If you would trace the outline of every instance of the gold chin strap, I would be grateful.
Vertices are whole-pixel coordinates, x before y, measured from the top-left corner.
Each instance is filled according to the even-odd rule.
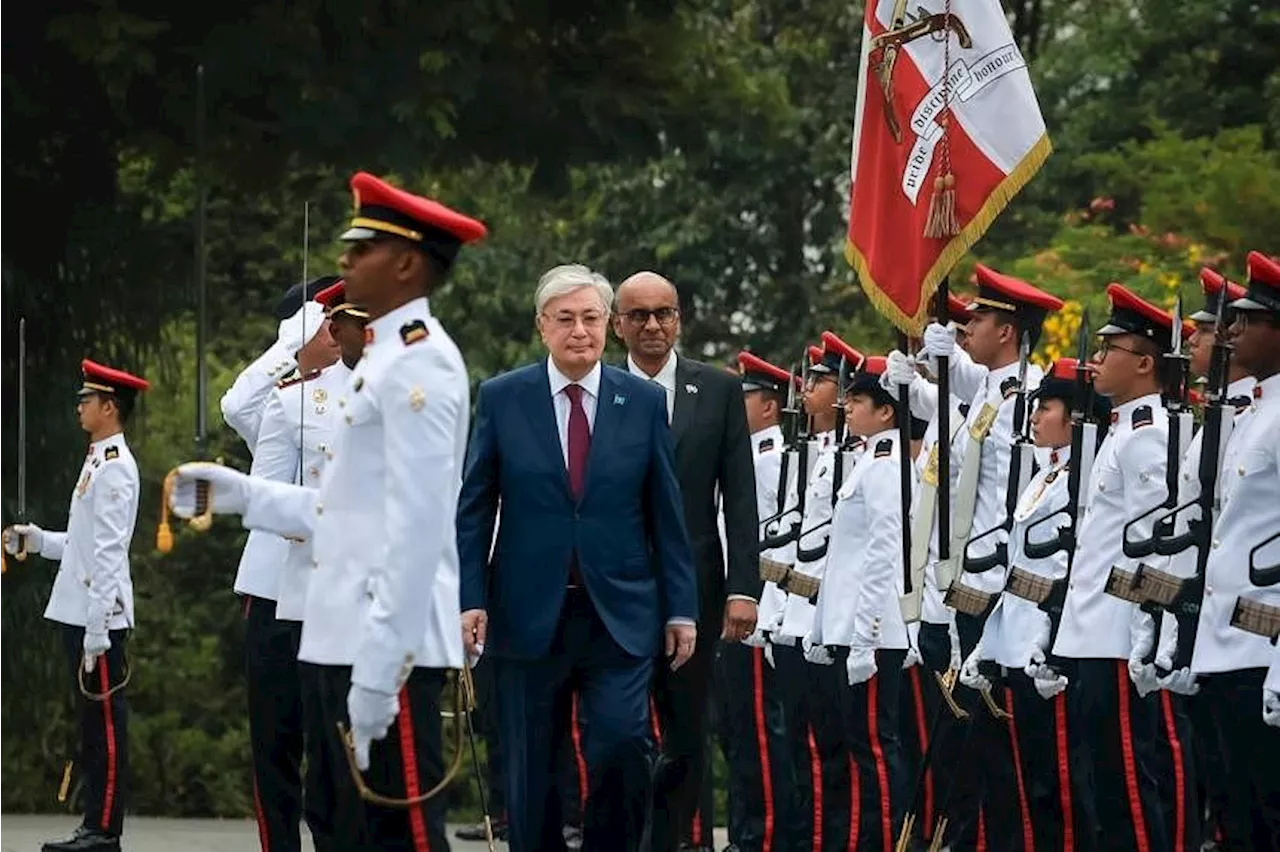
[[[460,769],[465,748],[465,738],[464,723],[475,708],[475,691],[469,662],[464,659],[463,667],[458,670],[454,682],[454,693],[453,708],[455,754],[441,781],[430,789],[416,796],[405,798],[395,798],[381,794],[369,787],[357,765],[352,734],[341,721],[336,725],[346,758],[350,775],[364,801],[386,808],[405,809],[418,806],[437,796],[453,782]]]
[[[131,681],[133,667],[131,663],[126,662],[125,674],[121,682],[101,693],[92,692],[86,685],[85,680],[86,673],[82,664],[77,666],[79,692],[88,700],[98,702],[104,702],[127,685]]]
[[[177,472],[176,467],[165,476],[162,489],[161,515],[156,535],[156,548],[162,555],[172,552],[174,541],[173,533],[169,521],[170,510],[169,506],[172,493],[176,484]],[[205,532],[211,527],[213,519],[211,492],[211,484],[206,480],[196,480],[196,513],[188,522],[193,529],[199,532]],[[221,464],[223,459],[219,458],[216,463]]]

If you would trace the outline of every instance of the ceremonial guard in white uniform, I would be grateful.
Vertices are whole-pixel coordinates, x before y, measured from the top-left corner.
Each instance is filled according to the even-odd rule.
[[[783,702],[772,665],[766,658],[767,637],[760,627],[743,643],[722,643],[718,659],[720,726],[728,770],[728,822],[730,843],[742,852],[762,852],[766,849],[782,849],[796,821],[794,802],[794,775],[787,743]],[[786,571],[794,560],[794,542],[772,550],[763,546],[779,531],[779,514],[794,506],[795,492],[789,485],[796,474],[789,461],[784,472],[786,441],[781,424],[793,379],[787,371],[744,351],[738,358],[753,453],[760,534],[763,588],[758,625],[766,625],[785,603],[786,594],[778,589],[773,571]]]
[[[1087,836],[1105,844],[1123,843],[1127,848],[1172,849],[1158,787],[1162,758],[1159,754],[1157,727],[1166,721],[1154,680],[1134,684],[1127,661],[1151,655],[1157,635],[1152,618],[1131,601],[1106,593],[1113,567],[1133,573],[1139,561],[1125,555],[1123,544],[1127,526],[1166,498],[1168,418],[1160,396],[1164,354],[1170,349],[1173,318],[1115,283],[1107,287],[1112,309],[1109,321],[1098,333],[1103,339],[1093,363],[1095,390],[1112,401],[1111,425],[1092,466],[1084,515],[1080,520],[1075,557],[1053,654],[1072,660],[1067,722],[1078,806],[1095,810],[1084,817],[1091,827]],[[1151,536],[1155,517],[1150,513],[1126,533],[1136,540]]]
[[[847,426],[866,443],[861,459],[839,490],[829,555],[808,645],[825,647],[835,664],[816,677],[834,679],[846,744],[856,768],[858,796],[857,819],[846,848],[882,849],[892,844],[904,805],[906,780],[899,734],[899,689],[909,640],[899,601],[903,593],[902,536],[902,500],[896,402],[879,386],[886,359],[865,358],[849,384],[846,411]]]
[[[12,557],[29,551],[60,563],[44,617],[60,625],[70,669],[78,688],[77,707],[80,731],[79,767],[83,786],[84,819],[69,838],[44,844],[43,852],[116,852],[120,847],[128,768],[128,707],[123,690],[131,675],[126,657],[127,636],[135,624],[129,550],[135,526],[139,496],[139,470],[122,432],[139,394],[150,387],[143,378],[87,360],[81,361],[84,380],[77,407],[81,427],[88,433],[91,442],[70,502],[66,532],[48,531],[28,522],[4,530],[4,548]]]
[[[1212,535],[1192,663],[1202,691],[1194,700],[1203,702],[1215,728],[1197,733],[1210,739],[1207,748],[1220,750],[1225,767],[1225,808],[1221,828],[1227,849],[1280,849],[1280,736],[1273,708],[1269,725],[1253,711],[1265,683],[1274,691],[1275,647],[1280,630],[1280,512],[1280,261],[1253,251],[1248,257],[1249,285],[1247,293],[1229,303],[1236,316],[1231,331],[1236,369],[1257,378],[1249,408],[1237,417],[1231,439],[1231,460],[1222,470],[1221,508]]]
[[[812,437],[807,451],[813,468],[807,480],[803,512],[796,544],[796,562],[779,585],[788,595],[779,624],[772,634],[773,656],[782,693],[802,824],[801,836],[814,838],[813,849],[845,849],[850,830],[850,770],[837,703],[816,688],[814,662],[830,664],[830,657],[821,647],[806,651],[802,641],[812,630],[816,599],[828,556],[838,447],[835,427],[841,354],[811,345],[809,376],[803,399]]]
[[[970,402],[957,448],[953,444],[952,471],[959,467],[959,479],[952,500],[950,559],[935,566],[939,589],[945,589],[945,603],[956,610],[955,621],[962,659],[967,658],[979,641],[984,623],[1005,583],[1006,560],[992,560],[989,566],[975,571],[970,560],[992,557],[1006,534],[1010,487],[1015,497],[1031,472],[1031,461],[1024,452],[1019,471],[1010,470],[1026,424],[1025,394],[1037,388],[1043,372],[1029,362],[1029,352],[1037,344],[1046,315],[1063,307],[1063,301],[1021,280],[979,264],[975,269],[979,290],[970,306],[966,350],[956,351],[951,330],[932,322],[924,334],[926,356],[949,358],[950,392]],[[999,758],[980,764],[977,784],[972,777],[951,785],[949,800],[939,805],[949,819],[948,833],[961,848],[977,844],[980,804],[988,815],[987,842],[994,850],[1021,839],[1000,815],[1017,814],[1016,777]],[[1007,748],[1008,737],[996,726],[980,725],[970,734],[960,761],[967,764],[971,755],[996,754]],[[956,702],[971,715],[990,712],[974,690],[959,687],[955,692]],[[1021,411],[1023,422],[1015,423],[1015,413]]]
[[[318,668],[331,761],[339,766],[350,757],[352,778],[338,777],[334,815],[337,848],[406,850],[447,849],[441,799],[423,799],[443,776],[439,702],[447,669],[462,667],[455,515],[469,416],[469,382],[460,353],[429,308],[426,293],[441,282],[461,245],[484,237],[484,225],[430,200],[401,191],[362,172],[350,181],[358,205],[341,262],[347,296],[370,314],[364,354],[337,404],[343,417],[319,489],[262,481],[213,464],[190,464],[180,467],[171,502],[179,516],[193,512],[198,479],[210,482],[214,512],[243,514],[245,526],[313,540],[314,573],[308,589],[299,660]],[[337,727],[350,725],[350,746],[340,740]],[[379,803],[381,797],[401,800],[401,808]],[[357,785],[356,768],[369,774]]]
[[[289,785],[299,784],[297,771],[304,748],[307,758],[302,803],[308,828],[320,849],[332,843],[333,778],[346,767],[327,764],[321,725],[319,685],[311,668],[302,670],[297,661],[308,585],[313,569],[312,539],[284,539],[261,530],[249,534],[284,543],[285,557],[276,570],[277,591],[268,598],[246,598],[246,617],[263,641],[255,642],[247,665],[260,676],[255,687],[260,699],[250,704],[262,723],[276,722],[275,729],[266,731],[261,749],[255,736],[256,797],[267,816],[286,798],[271,782],[282,774],[260,757],[286,741],[293,745]],[[315,295],[315,302],[325,308],[326,333],[337,346],[342,358],[323,369],[281,381],[265,403],[251,474],[317,489],[333,447],[341,412],[336,403],[345,390],[351,372],[363,350],[366,314],[345,299],[345,283],[338,280]],[[260,821],[260,832],[267,832],[270,848],[298,848],[297,810],[280,826],[270,816]]]

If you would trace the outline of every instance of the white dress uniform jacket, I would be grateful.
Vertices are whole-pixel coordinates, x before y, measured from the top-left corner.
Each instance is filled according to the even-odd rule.
[[[288,472],[288,478],[266,477],[318,489],[328,459],[332,457],[337,425],[340,419],[337,401],[345,390],[352,371],[340,360],[309,380],[282,383],[268,398],[263,415],[254,457],[254,468],[262,467]],[[303,621],[308,584],[312,570],[312,539],[287,540],[263,531],[254,531],[251,535],[260,535],[285,542],[285,560],[277,569],[276,612],[277,619]]]
[[[821,448],[813,467],[813,473],[807,485],[805,510],[797,550],[815,550],[828,541],[831,531],[829,522],[833,515],[832,496],[835,455],[834,431],[827,431],[817,437]],[[806,636],[812,628],[815,607],[808,599],[789,593],[784,608],[784,615],[779,635],[796,640]],[[830,553],[830,548],[823,557],[807,563],[796,560],[792,570],[804,575],[821,579]]]
[[[981,447],[981,454],[970,539],[1003,523],[1005,519],[1005,506],[1012,447],[1015,439],[1014,418],[1018,386],[1019,363],[1013,363],[991,371],[968,361],[967,370],[985,371],[973,396],[959,440],[963,450],[953,462],[953,468],[963,465],[963,454],[976,448],[969,445],[969,432],[987,404],[997,409],[997,416]],[[1002,566],[979,573],[958,572],[958,577],[967,587],[984,592],[998,592],[1003,589],[1007,570]],[[977,557],[986,556],[994,551],[997,544],[996,535],[986,537],[971,549],[970,555]],[[1043,375],[1039,368],[1029,364],[1027,368],[1027,393],[1038,387]],[[1024,417],[1030,418],[1031,407],[1028,403]],[[953,381],[958,371],[952,370]]]
[[[135,526],[139,496],[139,475],[137,465],[122,433],[92,443],[71,498],[66,532],[44,531],[40,556],[61,562],[44,617],[55,622],[102,631],[134,627],[134,603],[129,561],[129,549]]]
[[[887,430],[868,438],[862,457],[838,493],[828,557],[817,604],[812,635],[815,644],[867,648],[905,649],[909,646],[907,630],[898,601],[903,593],[901,537],[902,521],[898,442],[895,430]]]
[[[1059,580],[1067,575],[1067,552],[1061,551],[1044,559],[1033,559],[1025,554],[1026,537],[1029,529],[1033,543],[1043,543],[1056,538],[1060,524],[1052,520],[1039,522],[1064,510],[1068,503],[1068,472],[1070,446],[1051,451],[1047,465],[1032,478],[1016,506],[1007,549],[1009,565],[1052,580]],[[993,660],[1001,666],[1022,670],[1028,663],[1034,650],[1041,649],[1037,643],[1049,641],[1050,617],[1035,604],[1006,591],[985,624],[982,639],[983,659]],[[1065,514],[1058,519],[1065,522]]]
[[[1280,606],[1280,586],[1255,587],[1248,578],[1249,552],[1280,530],[1280,374],[1259,382],[1253,407],[1237,418],[1231,442],[1235,448],[1231,467],[1222,469],[1226,496],[1212,535],[1204,593],[1192,662],[1193,673],[1215,673],[1265,667],[1272,661],[1272,646],[1266,638],[1230,626],[1231,614],[1240,595],[1274,606]],[[1280,563],[1280,539],[1262,548],[1254,559],[1262,567]]]
[[[782,429],[775,425],[751,434],[754,462],[758,517],[760,521],[760,541],[777,534],[790,520],[790,514],[769,524],[764,521],[795,505],[794,484],[796,471],[788,469],[788,482],[784,484],[784,499],[778,500],[778,489],[785,444]],[[773,581],[764,583],[758,610],[757,624],[770,625],[785,604],[787,596]],[[782,547],[761,551],[760,557],[787,565],[794,564],[796,545],[792,542]]]
[[[246,527],[267,529],[288,537],[313,537],[314,568],[309,588],[298,660],[325,665],[353,665],[352,683],[385,693],[397,693],[415,666],[435,668],[462,667],[462,651],[455,521],[469,417],[469,381],[460,351],[430,311],[427,300],[420,297],[368,323],[369,341],[342,397],[337,401],[342,417],[319,490],[261,482],[251,490],[243,521]]]
[[[1105,593],[1105,586],[1113,565],[1134,572],[1139,561],[1124,556],[1122,545],[1124,525],[1166,499],[1168,416],[1158,393],[1133,399],[1113,409],[1110,429],[1095,458],[1090,477],[1088,499],[1077,539],[1077,548],[1054,652],[1060,656],[1073,658],[1128,659],[1131,650],[1130,625],[1137,605]],[[1152,513],[1130,531],[1130,537],[1139,541],[1151,536],[1156,514]]]
[[[296,368],[297,363],[294,355],[277,342],[241,372],[219,402],[225,423],[240,435],[251,451],[256,445],[265,403],[278,382],[283,379]]]

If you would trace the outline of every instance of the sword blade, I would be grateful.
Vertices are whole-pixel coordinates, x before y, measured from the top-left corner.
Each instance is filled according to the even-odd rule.
[[[17,488],[18,493],[17,502],[18,518],[20,522],[26,521],[26,476],[27,472],[26,455],[27,432],[26,423],[26,345],[25,318],[20,318],[19,329],[18,392],[18,423],[17,427],[18,437]]]

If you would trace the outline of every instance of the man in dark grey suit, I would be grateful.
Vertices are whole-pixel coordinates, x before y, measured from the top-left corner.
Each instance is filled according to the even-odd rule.
[[[679,300],[675,285],[653,272],[639,272],[624,281],[617,290],[614,331],[628,347],[627,370],[662,387],[666,393],[669,420],[676,447],[676,469],[682,493],[686,525],[697,571],[700,610],[697,633],[703,638],[689,663],[673,673],[668,666],[655,666],[654,691],[662,753],[655,780],[652,833],[654,851],[676,852],[692,820],[706,764],[708,695],[716,636],[736,643],[754,631],[761,584],[758,569],[758,527],[753,460],[739,378],[725,371],[676,354],[674,348],[680,332]],[[727,544],[727,569],[716,520],[722,506]]]

